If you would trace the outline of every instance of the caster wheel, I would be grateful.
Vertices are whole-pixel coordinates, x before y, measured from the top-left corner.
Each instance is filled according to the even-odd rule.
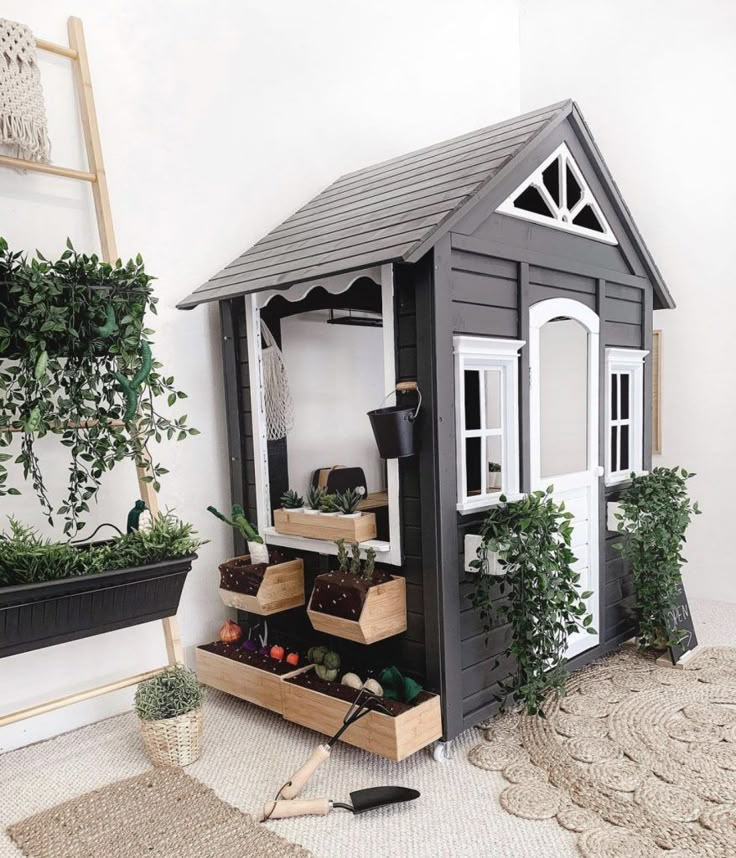
[[[433,759],[437,762],[444,762],[450,759],[451,753],[450,754],[451,742],[437,741],[432,750]]]

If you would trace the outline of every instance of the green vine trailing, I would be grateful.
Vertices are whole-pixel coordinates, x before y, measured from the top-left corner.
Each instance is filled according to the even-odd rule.
[[[169,418],[160,413],[158,401],[165,396],[169,407],[187,396],[174,388],[174,378],[163,374],[162,365],[153,358],[150,341],[153,332],[143,325],[146,312],[156,313],[156,300],[142,258],[112,265],[75,251],[70,242],[58,261],[48,260],[37,252],[33,259],[11,251],[0,237],[0,496],[20,494],[18,488],[9,486],[7,464],[13,458],[32,485],[51,524],[55,513],[65,518],[64,532],[71,537],[83,528],[90,501],[96,498],[103,475],[124,459],[144,468],[150,456],[149,443],[164,438],[181,440],[198,432],[187,426],[187,417]],[[67,497],[56,508],[50,499],[37,450],[37,442],[49,433],[61,434],[61,443],[68,448],[70,458]],[[152,459],[148,478],[157,489],[166,469]]]
[[[697,502],[691,505],[686,483],[694,475],[683,468],[657,467],[650,474],[641,476],[631,474],[631,483],[622,493],[619,500],[618,531],[624,535],[623,541],[613,545],[630,564],[636,592],[639,627],[639,644],[643,647],[660,647],[668,644],[676,645],[678,640],[670,640],[666,627],[666,614],[673,606],[681,580],[681,568],[686,561],[682,554],[682,547],[686,540],[686,532],[693,515],[701,514]]]
[[[584,601],[593,594],[578,590],[579,575],[571,569],[576,560],[571,548],[572,514],[553,501],[551,485],[547,490],[530,493],[520,500],[510,503],[501,495],[501,503],[491,509],[481,529],[482,541],[478,559],[471,564],[480,574],[474,575],[474,588],[470,597],[481,618],[486,636],[494,628],[510,623],[510,642],[504,654],[513,671],[502,683],[498,699],[505,702],[522,702],[529,714],[544,716],[543,704],[548,692],[563,693],[567,674],[565,652],[569,635],[579,630],[596,633]],[[504,573],[502,577],[488,574],[489,552],[495,553]]]

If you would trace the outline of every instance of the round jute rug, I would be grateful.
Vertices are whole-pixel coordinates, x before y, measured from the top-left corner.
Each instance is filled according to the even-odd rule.
[[[501,793],[500,802],[507,812],[529,819],[555,818],[563,828],[577,833],[579,852],[586,858],[731,858],[736,855],[736,649],[721,647],[705,648],[692,658],[684,670],[657,666],[651,656],[628,647],[570,676],[565,697],[550,699],[545,707],[546,718],[507,714],[498,722],[484,722],[485,740],[469,751],[469,760],[479,767],[502,772],[511,785]]]

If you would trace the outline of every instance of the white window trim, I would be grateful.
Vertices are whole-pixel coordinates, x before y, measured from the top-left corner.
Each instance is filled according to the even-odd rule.
[[[386,391],[394,391],[397,383],[395,345],[393,265],[388,264],[294,285],[287,290],[271,290],[245,295],[247,341],[253,424],[253,437],[258,531],[264,535],[267,544],[330,555],[337,554],[337,546],[331,541],[278,534],[273,526],[270,498],[269,473],[261,351],[261,310],[274,296],[279,295],[291,301],[301,300],[314,288],[321,287],[333,294],[344,292],[358,279],[368,277],[380,285],[382,300],[384,387]],[[372,547],[377,553],[377,558],[380,562],[398,566],[402,565],[398,459],[386,460],[389,525],[389,541],[371,540],[360,544],[362,551]],[[385,405],[395,404],[395,392],[386,399]]]
[[[650,351],[616,347],[605,349],[605,483],[609,486],[628,481],[631,473],[643,474],[643,436],[644,414],[644,361]],[[624,470],[612,471],[611,425],[621,425],[621,420],[612,420],[611,407],[611,381],[613,373],[628,373],[630,377],[630,399],[629,420],[622,423],[629,425],[630,450],[629,467]]]
[[[525,345],[525,341],[498,339],[489,337],[455,336],[453,340],[455,361],[455,391],[457,482],[457,510],[463,515],[487,509],[499,503],[499,497],[503,493],[510,501],[521,497],[519,489],[519,403],[518,362],[520,349]],[[484,371],[490,369],[498,369],[502,377],[502,463],[502,490],[492,495],[483,494],[468,499],[466,492],[466,459],[465,438],[478,435],[477,430],[465,430],[464,383],[466,370]]]
[[[602,242],[614,245],[619,244],[581,171],[566,144],[562,142],[523,183],[518,186],[498,208],[500,213],[527,220],[556,229],[584,236]],[[517,208],[514,204],[514,200],[530,185],[537,189],[555,216],[551,217]],[[543,173],[549,165],[559,158],[561,164],[559,182],[561,204],[558,206],[543,183]],[[590,205],[604,230],[602,233],[572,223],[573,219],[585,205]],[[570,211],[566,206],[566,192],[567,178],[564,166],[568,164],[582,191],[581,198]]]

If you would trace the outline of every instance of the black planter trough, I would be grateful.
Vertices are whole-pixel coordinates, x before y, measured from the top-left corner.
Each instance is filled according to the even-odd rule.
[[[0,658],[176,615],[186,577],[197,555],[160,562],[142,567],[107,571],[102,573],[33,584],[0,587]]]

